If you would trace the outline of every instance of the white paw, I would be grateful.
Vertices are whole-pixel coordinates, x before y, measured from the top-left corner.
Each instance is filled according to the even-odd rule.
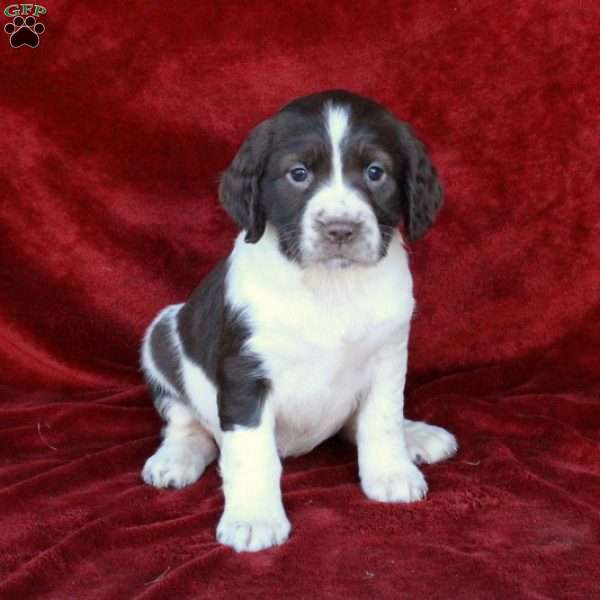
[[[204,456],[193,447],[185,444],[168,444],[160,447],[155,454],[146,461],[142,471],[142,478],[146,483],[159,488],[171,487],[182,488],[198,480],[207,465]]]
[[[382,502],[398,502],[407,503],[421,500],[427,495],[427,484],[423,475],[412,463],[408,462],[398,469],[388,473],[376,473],[370,474],[361,478],[361,482],[362,488],[366,496],[371,499]]]
[[[451,433],[442,428],[418,421],[405,421],[404,426],[405,438],[408,451],[412,461],[416,463],[435,463],[446,459],[455,454],[458,448],[457,440]]]
[[[231,547],[238,552],[247,551],[253,552],[282,544],[289,536],[291,526],[285,514],[261,519],[252,519],[244,520],[225,514],[222,517],[217,528],[217,538],[220,543]]]

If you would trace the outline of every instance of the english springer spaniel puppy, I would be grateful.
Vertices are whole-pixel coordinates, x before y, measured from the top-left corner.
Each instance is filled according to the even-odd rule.
[[[330,91],[296,99],[253,130],[222,177],[218,195],[223,206],[242,230],[228,258],[216,266],[184,304],[171,305],[162,310],[147,329],[142,346],[142,367],[165,425],[162,444],[142,469],[143,480],[157,487],[182,487],[195,482],[218,455],[226,507],[217,528],[217,540],[239,551],[255,551],[283,543],[291,532],[280,492],[281,458],[305,453],[338,432],[357,445],[360,483],[367,498],[383,502],[410,502],[423,499],[428,486],[416,462],[434,463],[452,455],[458,447],[454,437],[442,428],[403,418],[408,336],[414,301],[407,254],[398,227],[402,221],[406,238],[417,239],[432,225],[443,198],[440,183],[424,147],[408,127],[379,104],[349,92]]]

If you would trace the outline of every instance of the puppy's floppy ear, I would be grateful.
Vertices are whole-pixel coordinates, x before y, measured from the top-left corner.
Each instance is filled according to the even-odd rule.
[[[405,229],[409,239],[414,240],[420,238],[432,225],[442,204],[443,192],[436,170],[429,157],[424,145],[406,124],[401,124],[401,140],[408,160],[405,175],[405,202],[403,208]]]
[[[246,231],[245,242],[255,243],[260,239],[264,232],[266,225],[266,219],[265,212],[260,200],[260,180],[264,170],[270,148],[272,133],[272,120],[267,120],[255,127],[241,147],[231,164],[222,175],[219,187],[219,198],[222,205],[239,227]]]

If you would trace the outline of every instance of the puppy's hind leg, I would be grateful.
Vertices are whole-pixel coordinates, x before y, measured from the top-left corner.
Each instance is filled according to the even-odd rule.
[[[172,305],[160,312],[147,330],[142,345],[142,367],[149,386],[153,393],[156,408],[166,422],[163,432],[163,441],[155,454],[146,461],[142,474],[144,481],[157,487],[170,487],[181,488],[194,482],[200,477],[207,465],[217,457],[217,448],[213,437],[202,425],[189,405],[182,387],[178,373],[181,357],[180,344],[175,320],[181,305]]]
[[[193,411],[172,397],[161,397],[162,411],[167,423],[163,431],[163,440],[157,451],[146,462],[142,471],[142,477],[145,482],[159,488],[168,487],[181,488],[197,481],[206,468],[217,456],[217,447],[212,436],[200,423],[195,417]]]
[[[404,419],[403,426],[405,442],[411,461],[416,464],[431,464],[443,461],[453,456],[458,451],[458,443],[454,435],[443,428],[420,421],[412,421]],[[356,444],[356,415],[354,414],[348,420],[340,432],[341,437],[352,444]]]

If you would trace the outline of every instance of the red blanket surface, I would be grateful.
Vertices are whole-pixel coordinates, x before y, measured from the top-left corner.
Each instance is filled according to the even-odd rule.
[[[337,2],[136,2],[51,2],[36,19],[45,26],[37,47],[10,47],[8,33],[0,31],[0,597],[76,599],[169,598],[535,598],[588,599],[600,597],[600,133],[600,5],[592,0],[448,2],[444,0]],[[429,147],[445,183],[447,201],[435,229],[410,248],[418,304],[409,354],[408,415],[447,427],[457,435],[462,449],[452,461],[423,468],[431,488],[427,500],[407,506],[369,502],[358,487],[355,448],[334,439],[304,457],[284,462],[284,501],[295,530],[286,545],[257,554],[237,554],[215,542],[215,527],[223,505],[218,469],[212,465],[198,483],[182,491],[160,491],[141,483],[140,468],[159,443],[160,424],[138,370],[138,346],[144,328],[162,305],[182,301],[230,246],[236,229],[216,202],[216,181],[251,127],[297,95],[340,86],[375,98],[413,125]]]

